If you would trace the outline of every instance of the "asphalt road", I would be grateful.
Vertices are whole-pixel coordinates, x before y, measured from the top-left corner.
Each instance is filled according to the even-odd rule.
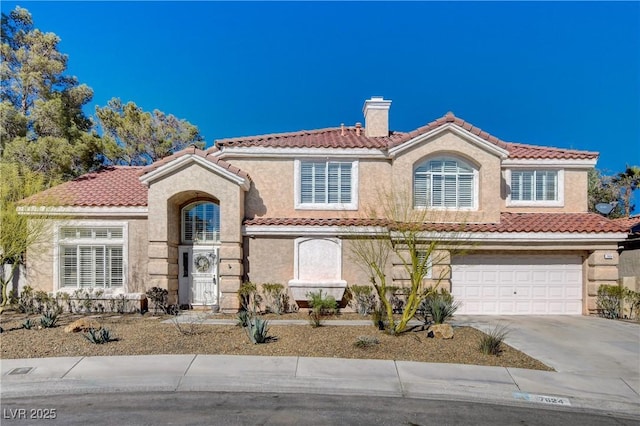
[[[324,425],[521,425],[599,425],[638,425],[637,419],[561,408],[552,408],[533,403],[529,406],[515,405],[498,405],[468,402],[380,397],[334,396],[307,394],[282,394],[206,392],[120,393],[77,395],[54,395],[47,397],[3,398],[1,402],[1,425],[42,425],[49,424],[72,425]]]

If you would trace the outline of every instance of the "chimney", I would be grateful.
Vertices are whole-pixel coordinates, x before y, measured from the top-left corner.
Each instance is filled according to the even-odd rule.
[[[386,100],[380,96],[372,96],[372,98],[365,101],[363,110],[365,121],[365,136],[370,137],[385,137],[389,135],[389,112],[391,100]]]
[[[359,122],[358,121],[355,125],[356,132],[356,136],[360,136],[361,132],[361,123]]]

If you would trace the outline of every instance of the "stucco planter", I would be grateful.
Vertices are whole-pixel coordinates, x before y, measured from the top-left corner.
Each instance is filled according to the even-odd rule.
[[[347,286],[347,282],[342,280],[338,281],[326,282],[292,280],[287,283],[292,297],[296,302],[309,300],[307,294],[313,292],[319,292],[321,289],[323,294],[329,295],[334,297],[336,301],[340,302],[344,295]]]

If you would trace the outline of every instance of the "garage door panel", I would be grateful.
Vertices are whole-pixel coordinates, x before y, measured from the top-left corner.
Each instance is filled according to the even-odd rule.
[[[488,314],[493,315],[508,314],[582,314],[582,259],[578,256],[564,256],[470,255],[453,258],[452,267],[452,294],[461,304],[458,314]]]

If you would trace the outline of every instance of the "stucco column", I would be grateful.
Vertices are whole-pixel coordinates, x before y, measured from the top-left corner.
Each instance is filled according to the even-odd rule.
[[[613,247],[608,250],[595,250],[590,253],[587,262],[588,266],[587,271],[587,281],[585,298],[586,302],[585,307],[588,314],[597,312],[596,300],[598,288],[602,285],[618,285],[618,265],[619,257],[616,248]]]
[[[242,278],[244,273],[242,244],[238,242],[223,242],[220,248],[219,279],[220,301],[220,307],[223,312],[237,312],[239,306],[238,291],[242,282]]]

